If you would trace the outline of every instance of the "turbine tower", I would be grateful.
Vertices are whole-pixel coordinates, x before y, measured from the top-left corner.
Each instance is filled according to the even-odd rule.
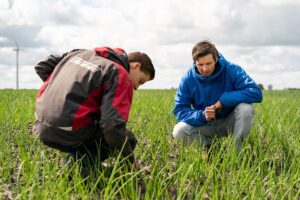
[[[20,52],[19,46],[17,42],[18,41],[15,41],[16,44],[16,48],[12,50],[16,51],[16,88],[18,91],[19,87],[19,50]]]

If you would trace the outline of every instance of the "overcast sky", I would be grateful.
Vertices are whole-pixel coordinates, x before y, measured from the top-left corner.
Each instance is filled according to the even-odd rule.
[[[41,60],[51,54],[61,54],[75,48],[92,49],[97,46],[122,47],[126,52],[141,51],[146,53],[151,57],[156,69],[156,78],[141,88],[166,88],[177,87],[183,74],[192,66],[191,49],[201,39],[208,39],[214,42],[219,50],[226,59],[243,67],[252,78],[266,87],[272,85],[273,89],[294,88],[300,88],[300,0],[228,0],[224,1],[210,0],[101,0],[0,0],[0,88],[16,88],[16,54],[14,50],[16,42],[20,45],[19,64],[19,72],[20,88],[39,88],[42,83],[34,71],[34,65]]]

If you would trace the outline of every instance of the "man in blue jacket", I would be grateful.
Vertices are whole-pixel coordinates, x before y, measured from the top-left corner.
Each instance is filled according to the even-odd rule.
[[[182,79],[176,94],[175,103],[174,114],[179,122],[174,128],[173,133],[174,138],[185,143],[197,141],[205,147],[210,147],[212,137],[223,137],[232,134],[235,141],[237,151],[241,151],[242,142],[248,135],[253,124],[254,110],[251,104],[261,102],[262,100],[262,92],[254,81],[246,73],[241,67],[228,61],[219,53],[214,44],[205,40],[197,43],[192,50],[192,55],[194,63],[192,68],[189,69]]]

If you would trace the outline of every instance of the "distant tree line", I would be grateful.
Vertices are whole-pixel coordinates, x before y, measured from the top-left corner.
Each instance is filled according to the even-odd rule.
[[[259,83],[258,86],[261,90],[265,90],[264,86],[262,85],[264,84]],[[283,90],[300,90],[300,88],[286,88]],[[272,84],[269,84],[267,87],[268,90],[273,90],[273,88]]]
[[[258,86],[261,90],[264,90],[265,89],[263,85],[264,84],[259,83]],[[267,86],[268,90],[273,90],[273,86],[270,84]]]

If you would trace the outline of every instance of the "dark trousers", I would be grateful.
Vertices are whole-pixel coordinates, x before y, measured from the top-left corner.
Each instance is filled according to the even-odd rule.
[[[97,160],[102,161],[106,160],[109,156],[113,156],[114,154],[118,153],[117,149],[109,145],[105,142],[104,138],[100,137],[102,138],[93,138],[84,142],[78,146],[77,146],[70,150],[70,155],[71,153],[73,157],[75,156],[76,160],[81,158],[85,157],[85,160],[89,160],[87,161],[93,163]],[[126,135],[127,133],[128,140],[131,146],[132,150],[134,150],[136,146],[137,142],[137,141],[134,135],[131,131],[127,130]]]
[[[112,154],[117,152],[115,148],[107,144],[102,134],[97,132],[97,130],[91,129],[90,133],[94,133],[95,136],[87,140],[80,142],[79,138],[70,133],[60,129],[46,125],[39,121],[37,119],[34,128],[34,132],[45,145],[50,147],[61,151],[70,153],[72,157],[76,158],[87,157],[91,160],[95,160],[96,159],[102,161],[108,158]],[[130,130],[126,130],[126,135],[133,151],[135,147],[137,142],[137,141],[134,135]],[[83,133],[75,133],[78,134],[85,134]],[[92,135],[88,134],[86,135]]]

